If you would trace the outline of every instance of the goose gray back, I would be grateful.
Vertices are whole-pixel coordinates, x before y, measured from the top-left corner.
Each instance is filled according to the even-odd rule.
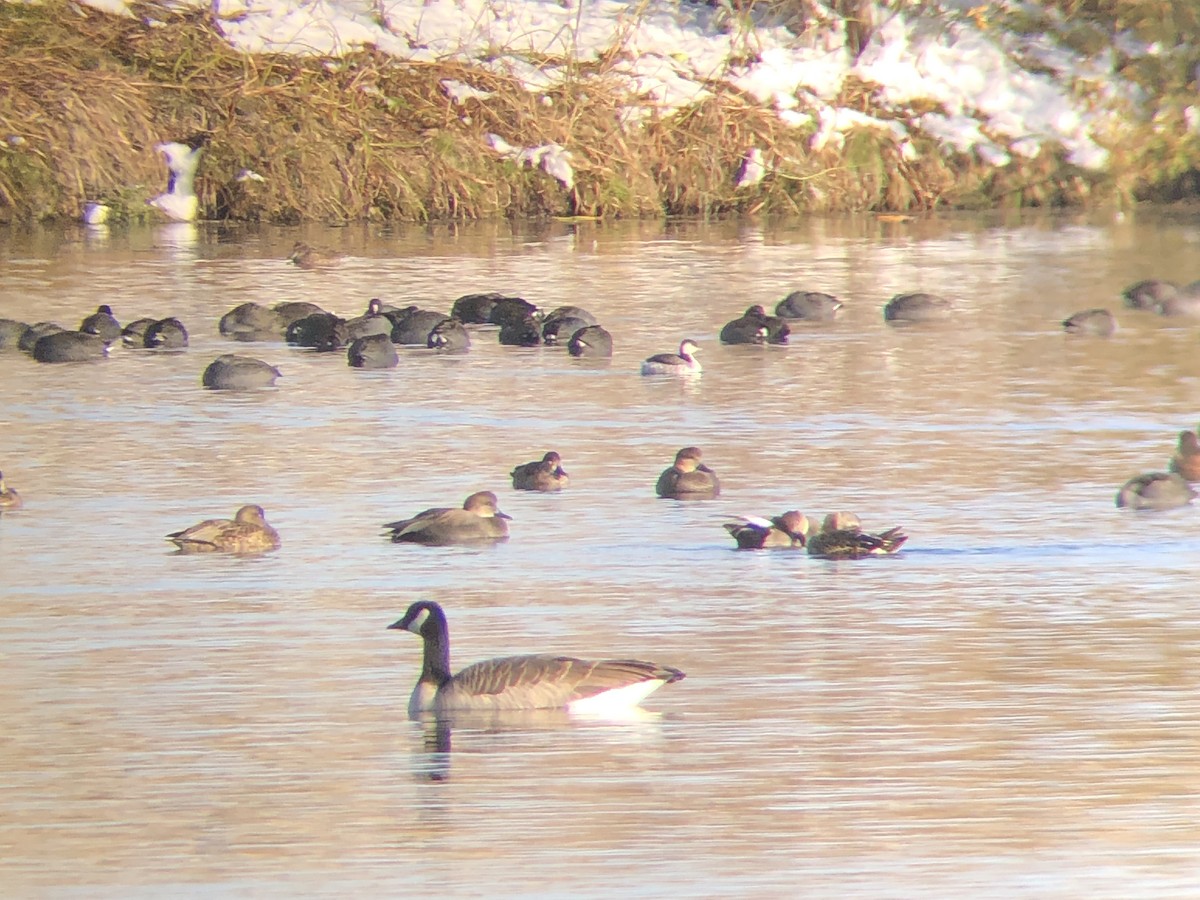
[[[630,709],[659,687],[685,678],[685,673],[672,667],[633,659],[586,660],[568,656],[534,654],[495,658],[471,665],[456,674],[451,674],[447,618],[441,606],[433,601],[414,602],[402,618],[387,628],[409,631],[422,637],[424,652],[422,670],[408,704],[409,717],[417,718],[423,713],[548,709],[563,708],[574,714],[601,715]]]

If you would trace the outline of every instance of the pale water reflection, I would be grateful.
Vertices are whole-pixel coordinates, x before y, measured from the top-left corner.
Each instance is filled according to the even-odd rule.
[[[1046,219],[818,220],[794,226],[654,224],[276,230],[235,227],[0,232],[0,316],[74,326],[103,301],[121,318],[178,315],[193,335],[186,353],[115,352],[103,364],[50,366],[0,352],[0,467],[26,507],[0,517],[0,715],[0,880],[6,896],[766,896],[1193,897],[1200,893],[1200,612],[1196,600],[1200,522],[1195,508],[1145,515],[1114,509],[1116,488],[1135,473],[1165,468],[1179,430],[1200,422],[1200,323],[1120,309],[1119,290],[1142,277],[1197,278],[1200,250],[1194,218],[1160,215]],[[359,314],[371,296],[447,309],[460,293],[515,291],[544,307],[584,305],[615,335],[612,361],[579,363],[557,348],[504,348],[483,328],[465,357],[402,349],[398,369],[373,373],[279,344],[229,344],[215,332],[219,316],[237,303],[311,300],[343,315]],[[418,596],[447,606],[455,666],[513,652],[652,658],[689,673],[648,698],[645,722],[578,722],[550,713],[515,722],[408,722],[405,707],[420,666],[420,642],[385,629]],[[773,514],[853,509],[873,531],[901,524],[911,537],[898,558],[834,564],[791,552],[737,553],[720,524],[729,514]],[[490,488],[513,519],[508,543],[469,549],[391,545],[380,524]],[[847,303],[838,322],[796,327],[789,347],[721,347],[722,323],[798,288],[829,290]],[[263,504],[284,545],[266,557],[176,556],[163,536],[204,518],[230,516],[243,502]],[[283,370],[277,388],[239,397],[201,390],[199,373],[217,354],[252,353]],[[656,476],[689,443],[722,478],[719,500],[684,504],[654,498]],[[960,305],[951,324],[897,329],[882,323],[882,303],[907,289],[945,293]],[[557,496],[511,491],[507,472],[548,449],[559,450],[573,483]],[[687,337],[701,343],[705,373],[688,382],[639,376],[639,361]],[[1110,339],[1063,335],[1060,320],[1091,305],[1114,309],[1121,329]],[[347,253],[338,268],[302,272],[283,261],[297,238]]]

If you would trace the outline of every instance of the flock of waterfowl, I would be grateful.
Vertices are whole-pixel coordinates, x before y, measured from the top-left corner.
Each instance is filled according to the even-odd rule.
[[[319,352],[345,351],[348,365],[360,368],[391,368],[398,364],[397,346],[416,345],[440,352],[466,353],[472,340],[466,325],[499,325],[499,343],[517,346],[564,343],[574,357],[611,357],[612,337],[588,311],[571,305],[544,314],[523,298],[487,293],[458,297],[448,315],[414,306],[394,307],[372,298],[362,315],[346,319],[311,303],[241,304],[222,316],[217,329],[228,339],[239,342],[282,341]],[[485,661],[454,674],[450,672],[447,616],[438,604],[420,600],[390,627],[411,631],[424,639],[424,664],[410,703],[410,713],[467,709],[594,708],[608,700],[634,704],[658,687],[684,678],[678,669],[635,660],[584,660],[560,656],[517,656]],[[46,364],[102,359],[114,343],[154,350],[178,351],[188,347],[188,330],[178,318],[141,318],[122,326],[108,305],[102,305],[71,331],[49,321],[30,324],[0,318],[0,350],[18,348]],[[723,524],[740,550],[803,549],[809,554],[833,560],[895,554],[908,538],[898,527],[872,535],[852,513],[829,513],[819,527],[801,511],[789,510],[771,517],[743,516]],[[507,540],[509,519],[494,492],[478,490],[457,507],[434,507],[382,526],[391,542],[441,546]],[[232,519],[210,519],[166,536],[183,553],[264,553],[280,547],[280,538],[260,505],[241,506]],[[720,329],[720,341],[732,344],[787,343],[791,320],[828,321],[837,315],[842,302],[825,293],[797,291],[779,301],[772,316],[756,304]],[[1164,509],[1189,503],[1196,495],[1189,482],[1200,480],[1200,433],[1183,430],[1168,472],[1151,472],[1131,479],[1117,494],[1117,507]],[[681,448],[654,488],[660,498],[707,501],[720,495],[720,481],[697,447]],[[273,386],[281,371],[265,361],[237,354],[223,354],[205,368],[200,379],[205,389],[245,391]],[[1200,315],[1200,283],[1182,288],[1164,281],[1143,281],[1124,292],[1128,307],[1167,316]],[[895,296],[883,309],[884,320],[895,325],[949,319],[955,304],[934,294],[916,293]],[[558,452],[548,451],[540,459],[517,465],[510,473],[514,490],[561,492],[570,482]],[[677,352],[652,355],[640,365],[643,375],[691,376],[701,372],[695,341],[684,338]],[[1062,322],[1068,332],[1111,336],[1117,319],[1106,309],[1079,312]],[[297,242],[289,259],[303,269],[335,264],[338,256]],[[17,509],[23,500],[0,476],[0,510]]]

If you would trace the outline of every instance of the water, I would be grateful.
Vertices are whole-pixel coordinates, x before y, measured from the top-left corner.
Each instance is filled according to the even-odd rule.
[[[45,366],[18,354],[0,354],[0,465],[27,506],[0,519],[0,714],[0,880],[8,896],[772,896],[1191,897],[1200,892],[1196,555],[1200,540],[1195,508],[1141,516],[1114,509],[1116,488],[1135,473],[1165,468],[1179,430],[1200,421],[1200,324],[1121,310],[1118,291],[1142,277],[1197,278],[1200,252],[1192,219],[1164,214],[1017,220],[964,216],[896,225],[848,218],[774,228],[754,224],[512,225],[400,230],[220,228],[0,233],[0,315],[72,326],[104,301],[121,317],[179,315],[193,335],[185,354],[115,353],[100,365]],[[612,364],[573,362],[560,350],[503,348],[482,328],[464,358],[404,350],[397,370],[369,373],[279,344],[230,345],[215,332],[218,316],[241,301],[312,300],[344,315],[359,314],[371,295],[447,310],[456,295],[481,290],[515,291],[547,308],[569,303],[590,308],[616,337]],[[421,650],[416,637],[384,628],[421,596],[447,606],[456,664],[523,650],[644,657],[685,669],[688,678],[653,695],[641,720],[579,723],[551,713],[436,728],[404,717]],[[912,537],[898,558],[833,564],[794,553],[737,553],[720,525],[730,514],[767,514],[854,509],[873,531],[901,524]],[[378,525],[491,488],[513,519],[511,541],[488,549],[420,548],[387,544]],[[798,327],[788,348],[721,347],[716,332],[753,302],[770,306],[793,288],[826,289],[847,301],[840,322]],[[282,550],[257,559],[174,556],[164,534],[260,502],[283,537]],[[719,500],[691,505],[654,499],[653,483],[681,445],[698,444],[725,486]],[[284,371],[277,389],[239,397],[200,390],[203,366],[229,350],[260,356]],[[961,305],[953,325],[899,330],[882,323],[881,304],[902,290],[941,291]],[[507,471],[553,448],[562,454],[573,485],[560,496],[512,492]],[[638,376],[640,359],[698,339],[706,372],[688,383]],[[1116,310],[1122,328],[1111,340],[1065,336],[1057,323],[1073,311],[1102,304]],[[350,254],[338,268],[305,273],[282,261],[298,237]]]

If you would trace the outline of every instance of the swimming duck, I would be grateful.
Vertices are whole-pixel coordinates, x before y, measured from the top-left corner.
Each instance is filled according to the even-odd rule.
[[[188,345],[188,334],[186,328],[178,318],[169,317],[152,322],[143,332],[143,344],[144,348],[166,350],[185,349]]]
[[[1188,505],[1198,495],[1180,474],[1159,472],[1153,472],[1136,476],[1128,481],[1119,491],[1116,498],[1116,507],[1140,510],[1162,510]]]
[[[862,531],[858,517],[851,513],[835,512],[827,515],[820,531],[808,538],[807,544],[809,555],[827,559],[858,559],[867,557],[894,554],[908,538],[899,526],[878,534],[870,534]]]
[[[533,461],[517,466],[511,473],[512,482],[514,489],[531,491],[550,492],[560,491],[568,485],[570,476],[561,468],[561,456],[556,451],[548,451],[540,461]]]
[[[444,545],[506,540],[508,536],[507,522],[511,517],[499,510],[497,496],[489,491],[479,491],[467,497],[461,508],[436,508],[426,509],[410,519],[387,523],[383,527],[389,531],[391,542],[405,542],[432,545]]]
[[[347,352],[348,366],[365,369],[382,369],[393,368],[398,365],[398,354],[388,335],[382,334],[372,334],[352,340]]]
[[[808,518],[799,510],[790,510],[777,516],[767,519],[755,516],[737,517],[738,521],[724,523],[724,527],[735,540],[739,549],[801,548],[805,546],[810,526]]]
[[[167,539],[176,544],[182,553],[224,552],[242,554],[260,553],[276,549],[281,545],[278,533],[266,522],[264,509],[257,505],[246,505],[238,509],[233,520],[223,519],[206,520],[179,532],[168,534]]]
[[[1180,288],[1174,295],[1163,298],[1158,304],[1155,311],[1160,315],[1166,317],[1195,317],[1200,316],[1200,282],[1193,282]]]
[[[273,386],[276,379],[282,375],[278,369],[258,359],[232,354],[224,354],[208,365],[202,375],[202,385],[208,389],[238,391],[269,387]]]
[[[568,352],[572,357],[581,358],[611,358],[613,350],[612,335],[600,325],[594,325],[580,329],[572,334],[568,344]]]
[[[642,364],[641,375],[685,375],[700,374],[702,370],[701,365],[693,355],[698,352],[699,348],[695,342],[689,339],[685,339],[681,342],[678,354],[668,353],[657,354],[646,359]]]
[[[713,471],[701,462],[702,452],[698,447],[685,447],[678,451],[673,465],[662,472],[656,484],[656,492],[659,498],[689,500],[712,499],[720,494],[719,480]]]
[[[99,336],[107,343],[111,344],[121,336],[122,328],[113,315],[111,307],[105,303],[98,307],[96,312],[83,319],[78,330],[80,332]]]
[[[0,472],[0,509],[5,509],[10,510],[19,508],[23,505],[21,498],[16,490],[7,486],[2,472]]]
[[[950,301],[933,294],[919,292],[897,295],[884,306],[884,321],[898,324],[930,322],[948,319],[952,314],[954,307]]]
[[[781,344],[787,343],[791,328],[783,319],[775,316],[768,316],[761,305],[753,305],[740,317],[727,323],[720,332],[719,339],[726,344],[762,344],[766,343]]]
[[[105,359],[109,352],[109,344],[99,335],[65,330],[48,334],[38,340],[34,345],[32,352],[34,360],[45,363],[55,363],[78,362]]]
[[[632,659],[588,660],[559,655],[522,655],[491,659],[471,665],[455,674],[451,673],[447,619],[440,605],[431,601],[413,603],[402,618],[387,628],[413,632],[423,639],[423,668],[409,701],[408,715],[417,719],[421,713],[546,709],[563,708],[576,713],[598,713],[633,707],[659,687],[684,679],[685,674],[676,668]]]
[[[1179,287],[1175,282],[1155,279],[1147,279],[1131,285],[1121,293],[1126,306],[1130,308],[1157,312],[1163,302],[1178,295]]]
[[[796,291],[791,293],[778,303],[775,309],[775,315],[782,318],[815,321],[829,321],[835,319],[844,304],[834,296],[821,292]]]
[[[1111,336],[1117,329],[1117,322],[1114,316],[1109,310],[1101,308],[1094,308],[1075,313],[1061,323],[1066,332],[1098,336]]]
[[[336,265],[343,259],[343,253],[327,249],[319,249],[301,241],[296,241],[287,259],[301,269],[311,270]]]
[[[1169,468],[1170,472],[1177,474],[1190,482],[1200,481],[1200,435],[1190,430],[1185,430],[1180,432],[1177,450],[1171,460]]]

